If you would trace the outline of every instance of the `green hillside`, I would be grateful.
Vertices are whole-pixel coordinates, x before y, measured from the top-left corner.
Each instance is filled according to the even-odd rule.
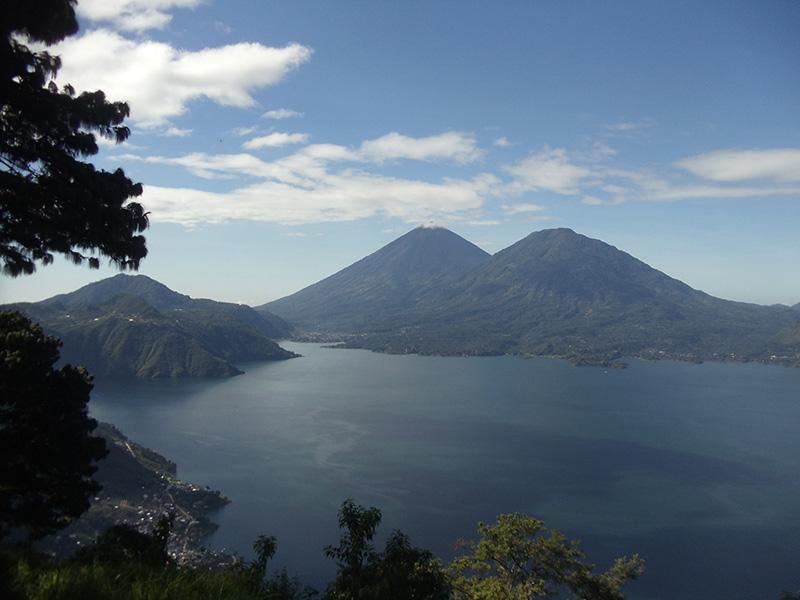
[[[63,341],[62,362],[85,366],[94,376],[155,378],[222,377],[240,374],[237,363],[262,360],[280,360],[295,357],[272,340],[286,337],[293,330],[286,322],[274,315],[257,312],[247,306],[203,300],[195,300],[177,293],[148,277],[120,275],[87,286],[69,294],[63,294],[38,303],[9,305],[4,308],[20,310],[41,324],[49,334],[57,336]]]

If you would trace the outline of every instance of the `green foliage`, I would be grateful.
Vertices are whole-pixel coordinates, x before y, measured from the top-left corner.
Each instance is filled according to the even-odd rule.
[[[346,500],[338,513],[342,533],[339,545],[326,547],[325,553],[337,561],[339,572],[323,597],[327,600],[525,600],[548,597],[571,598],[583,600],[623,600],[622,585],[643,572],[643,561],[637,556],[619,559],[606,573],[594,574],[577,544],[557,532],[545,529],[541,521],[520,514],[500,515],[495,525],[479,524],[480,541],[462,544],[469,552],[455,559],[446,571],[429,551],[412,547],[407,536],[396,530],[389,537],[382,553],[375,550],[371,542],[381,521],[381,511]],[[179,567],[167,558],[166,549],[172,519],[163,518],[149,535],[120,525],[99,536],[95,544],[60,564],[21,548],[0,547],[0,594],[13,600],[66,600],[79,597],[85,600],[167,600],[216,598],[234,600],[310,600],[318,594],[283,569],[267,578],[267,566],[278,548],[275,537],[260,535],[254,543],[256,558],[252,563],[215,570],[189,566]],[[780,600],[794,600],[796,596],[786,595]]]
[[[20,563],[16,573],[16,590],[27,600],[129,600],[203,600],[214,599],[237,600],[268,600],[253,591],[245,574],[232,570],[211,571],[200,569],[153,569],[139,565],[119,566],[96,564],[69,564],[45,569],[32,567],[25,563]]]
[[[378,553],[371,543],[381,519],[381,511],[375,507],[366,508],[349,499],[342,504],[339,513],[339,525],[342,532],[339,545],[325,547],[325,554],[337,561],[338,571],[335,579],[329,586],[325,597],[329,600],[446,600],[450,594],[446,577],[438,560],[428,551],[412,547],[407,536],[396,530],[388,539],[383,553]]]
[[[256,559],[247,567],[247,572],[252,579],[252,588],[257,597],[266,600],[306,600],[317,597],[317,591],[305,585],[296,577],[290,577],[285,567],[270,578],[266,579],[268,562],[273,558],[277,548],[277,540],[274,536],[260,535],[253,544],[253,548],[256,554]]]
[[[262,600],[309,600],[318,596],[318,592],[312,588],[304,584],[296,577],[290,577],[286,569],[282,569],[264,583],[260,591]]]
[[[325,555],[335,560],[338,567],[338,573],[328,592],[328,598],[358,598],[367,584],[368,569],[376,561],[377,555],[371,541],[381,521],[381,511],[376,507],[366,508],[357,504],[350,498],[343,502],[338,515],[338,521],[342,534],[338,546],[328,546],[324,548]]]
[[[620,600],[625,598],[620,589],[624,583],[639,576],[643,572],[644,562],[637,556],[618,559],[607,572],[598,575],[592,574],[593,566],[584,562],[585,557],[576,542],[568,540],[561,532],[547,530],[542,521],[522,514],[502,514],[494,525],[480,523],[478,527],[480,538],[478,542],[462,542],[467,553],[458,557],[449,565],[455,600],[527,600],[536,598],[559,597],[566,593],[577,599],[606,600]]]
[[[1,312],[0,317],[0,456],[4,457],[0,463],[0,539],[13,528],[21,528],[35,538],[64,527],[88,508],[89,498],[100,489],[90,476],[96,471],[94,463],[106,455],[105,441],[91,435],[97,421],[88,417],[87,404],[92,386],[90,378],[84,370],[67,365],[59,369],[53,368],[59,357],[59,340],[44,335],[41,328],[19,313]]]
[[[107,101],[102,91],[77,93],[69,84],[60,89],[53,81],[61,66],[59,58],[29,49],[22,41],[52,44],[77,31],[73,0],[48,0],[35,2],[12,0],[4,3],[0,23],[0,255],[5,273],[15,276],[34,272],[36,260],[49,265],[55,252],[64,254],[77,264],[87,261],[91,268],[99,268],[98,254],[105,256],[122,269],[136,269],[147,253],[144,236],[138,235],[148,227],[148,217],[140,204],[128,200],[142,194],[142,187],[128,179],[122,170],[107,172],[81,160],[98,152],[95,134],[121,142],[129,136],[130,130],[122,124],[130,110],[125,103]]]
[[[440,562],[430,551],[412,547],[408,536],[399,531],[394,531],[386,542],[384,551],[375,565],[375,580],[373,598],[387,600],[407,600],[411,599],[446,600],[450,597],[450,585]]]
[[[253,548],[256,554],[256,558],[252,566],[255,571],[261,579],[266,575],[268,562],[273,558],[277,548],[277,540],[274,536],[260,535],[253,544]]]
[[[317,596],[316,591],[303,584],[295,577],[290,577],[285,569],[265,580],[266,561],[274,554],[276,547],[275,537],[260,536],[254,545],[259,556],[252,564],[215,570],[188,566],[180,568],[168,557],[166,549],[172,523],[172,516],[161,518],[151,533],[143,533],[128,525],[117,525],[100,535],[94,544],[59,564],[20,548],[0,548],[0,597],[12,600],[72,600],[77,597],[86,600],[204,600],[211,598],[230,600],[309,600]]]
[[[128,524],[117,524],[98,536],[95,542],[92,546],[79,550],[72,559],[74,563],[81,564],[123,565],[136,564],[154,568],[164,567],[174,563],[167,551],[167,545],[174,521],[174,515],[162,515],[156,524],[151,534],[147,534]]]

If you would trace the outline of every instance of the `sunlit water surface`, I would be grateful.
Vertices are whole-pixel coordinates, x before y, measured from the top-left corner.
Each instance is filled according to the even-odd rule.
[[[250,543],[262,532],[279,537],[276,562],[320,588],[334,571],[321,548],[337,541],[336,510],[345,497],[383,509],[380,541],[395,527],[448,561],[456,539],[472,537],[477,521],[490,521],[501,512],[527,512],[581,540],[592,560],[606,568],[614,556],[638,552],[648,561],[646,576],[629,587],[631,598],[682,600],[776,599],[782,589],[800,589],[800,370],[749,364],[630,363],[629,369],[575,368],[562,361],[542,359],[394,356],[287,342],[303,358],[282,362],[245,365],[246,375],[222,381],[98,383],[91,403],[93,417],[116,424],[130,437],[178,462],[180,478],[222,490],[233,502],[214,517],[221,527],[208,544],[250,556]]]

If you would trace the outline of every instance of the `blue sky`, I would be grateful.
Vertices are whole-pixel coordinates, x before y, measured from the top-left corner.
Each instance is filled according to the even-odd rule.
[[[85,0],[79,4],[82,32],[53,49],[64,60],[60,81],[84,89],[103,89],[110,98],[130,101],[132,137],[124,146],[105,145],[94,161],[105,169],[120,167],[146,187],[142,202],[151,212],[149,255],[140,271],[190,295],[257,305],[300,289],[370,253],[416,225],[431,222],[448,227],[493,253],[538,229],[563,226],[605,240],[694,287],[725,298],[763,303],[800,303],[800,69],[800,1],[780,0],[561,2],[379,1]],[[113,274],[113,269],[90,270],[58,261],[31,276],[0,280],[0,301],[38,300]]]

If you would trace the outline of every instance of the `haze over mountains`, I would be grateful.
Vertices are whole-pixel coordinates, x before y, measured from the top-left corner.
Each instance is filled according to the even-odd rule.
[[[606,243],[561,228],[536,232],[492,256],[452,232],[439,228],[418,228],[338,273],[292,295],[257,308],[278,314],[305,332],[341,335],[347,346],[402,353],[467,354],[509,353],[560,356],[579,362],[606,363],[621,356],[672,357],[693,360],[716,359],[761,360],[800,365],[800,341],[797,312],[788,306],[767,307],[719,299],[687,286]]]
[[[22,303],[3,307],[21,311],[42,325],[46,333],[59,337],[63,342],[62,361],[87,367],[92,375],[120,377],[223,377],[242,373],[235,365],[246,361],[287,359],[296,355],[283,349],[272,340],[288,337],[292,327],[276,316],[241,305],[191,298],[173,291],[162,284],[143,275],[131,276],[122,274],[83,287],[71,293],[59,295],[37,303]]]

